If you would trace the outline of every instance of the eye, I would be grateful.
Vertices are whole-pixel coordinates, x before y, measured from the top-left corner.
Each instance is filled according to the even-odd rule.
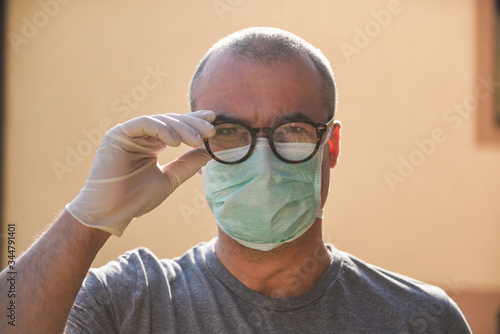
[[[305,131],[306,131],[303,127],[297,126],[289,126],[287,129],[288,132],[293,133],[298,133],[296,134],[303,133]]]
[[[310,143],[316,141],[316,134],[315,130],[313,126],[309,124],[301,122],[294,122],[285,124],[277,128],[274,133],[273,140],[277,142],[299,142]]]
[[[218,135],[225,136],[234,135],[238,133],[238,127],[226,127],[218,129],[217,128],[216,134]]]

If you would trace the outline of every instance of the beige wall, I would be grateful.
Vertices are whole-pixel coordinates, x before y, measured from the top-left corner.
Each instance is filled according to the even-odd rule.
[[[100,137],[101,129],[129,118],[145,114],[188,111],[187,91],[190,78],[199,60],[212,43],[229,33],[246,26],[267,25],[288,29],[319,47],[332,62],[339,88],[338,118],[343,124],[342,157],[332,176],[330,197],[326,205],[325,238],[340,248],[377,265],[444,287],[453,295],[466,290],[500,290],[500,206],[500,146],[481,146],[475,140],[475,94],[488,95],[486,88],[475,89],[478,79],[475,73],[475,9],[473,0],[411,0],[269,1],[260,0],[136,1],[58,0],[59,8],[49,6],[50,16],[44,13],[40,3],[53,3],[57,0],[10,1],[8,31],[12,40],[7,44],[7,106],[6,197],[4,222],[16,224],[17,252],[25,251],[35,237],[63,206],[75,197],[84,183],[98,145],[87,139],[85,131]],[[147,246],[163,258],[179,255],[191,245],[212,238],[216,233],[215,222],[202,197],[201,177],[197,174],[154,211],[133,222],[122,238],[112,238],[93,264],[99,266],[134,247]],[[148,67],[169,74],[159,77],[158,86],[143,98],[139,94]],[[400,170],[404,175],[391,187],[386,178],[387,172],[398,174],[401,157],[420,165],[411,170]],[[164,163],[189,149],[185,146],[167,150],[161,158]],[[132,92],[137,96],[137,105],[127,109],[120,98]],[[382,24],[376,22],[374,12],[391,13]],[[426,147],[428,156],[421,152],[415,141],[434,142]],[[66,165],[66,172],[57,175],[53,164]],[[66,161],[69,149],[77,151],[79,156]],[[359,37],[359,30],[369,29],[369,39]],[[31,23],[38,23],[37,31],[28,29]],[[463,115],[456,113],[462,104]]]

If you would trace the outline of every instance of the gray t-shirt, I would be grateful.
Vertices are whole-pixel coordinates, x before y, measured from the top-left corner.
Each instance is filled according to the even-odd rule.
[[[328,246],[333,255],[331,264],[326,272],[311,290],[299,296],[287,299],[270,298],[250,290],[229,273],[218,259],[214,251],[214,241],[195,246],[179,258],[159,260],[149,249],[141,248],[126,253],[118,259],[99,269],[92,269],[84,282],[72,309],[66,328],[67,333],[297,333],[442,333],[459,334],[471,332],[462,314],[455,303],[440,289],[368,264],[351,255]],[[301,274],[290,276],[291,280],[307,279],[308,272],[314,269],[315,262],[313,258],[303,262]]]

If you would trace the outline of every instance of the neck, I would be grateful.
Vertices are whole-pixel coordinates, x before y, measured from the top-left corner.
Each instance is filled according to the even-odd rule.
[[[324,273],[330,264],[330,254],[321,237],[321,220],[317,219],[306,233],[292,242],[284,244],[270,251],[259,251],[241,245],[219,229],[219,235],[215,247],[215,252],[222,263],[231,274],[243,284],[254,291],[267,296],[280,299],[288,298],[300,295],[311,289]]]

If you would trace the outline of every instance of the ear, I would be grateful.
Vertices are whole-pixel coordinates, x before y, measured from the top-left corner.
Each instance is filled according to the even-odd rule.
[[[341,139],[341,125],[340,121],[334,121],[332,133],[329,139],[328,138],[329,150],[329,158],[330,168],[334,168],[336,165],[339,158],[340,153]]]

